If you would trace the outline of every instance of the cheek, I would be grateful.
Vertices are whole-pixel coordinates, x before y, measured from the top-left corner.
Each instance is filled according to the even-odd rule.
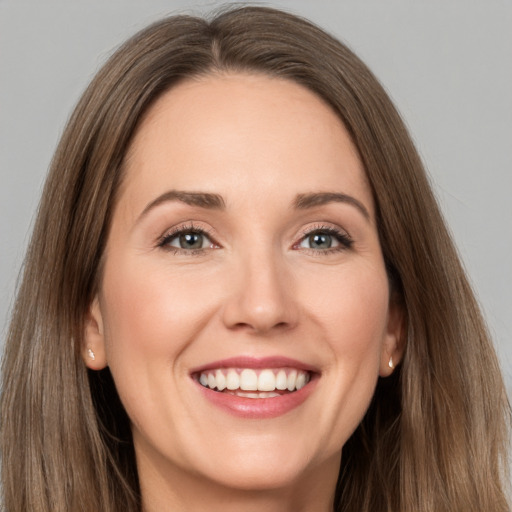
[[[146,418],[154,418],[154,424],[162,428],[172,426],[175,417],[179,416],[179,391],[182,384],[183,371],[182,356],[193,342],[215,308],[206,298],[215,296],[203,287],[198,288],[191,280],[165,270],[161,265],[157,268],[137,261],[118,261],[109,270],[103,283],[100,301],[103,312],[107,361],[120,397],[133,425],[148,437],[147,429],[152,427]]]
[[[151,266],[126,263],[111,269],[108,274],[109,278],[103,284],[103,298],[107,356],[110,367],[118,361],[133,360],[135,366],[141,366],[144,361],[156,360],[167,364],[173,364],[177,356],[187,344],[191,342],[202,324],[201,320],[207,317],[214,306],[207,299],[213,295],[197,283],[163,271],[152,271]]]
[[[332,406],[319,411],[319,420],[333,427],[330,447],[334,450],[339,448],[340,440],[344,443],[354,431],[364,416],[372,398],[379,373],[382,347],[387,335],[387,327],[389,291],[387,278],[385,272],[363,269],[360,273],[353,268],[348,273],[330,281],[322,300],[312,300],[311,307],[315,307],[314,317],[318,326],[323,328],[323,336],[330,353],[330,362],[325,374],[329,390],[329,400]]]
[[[381,344],[387,331],[387,325],[389,298],[389,290],[387,277],[384,270],[379,267],[361,265],[360,267],[352,266],[334,273],[330,278],[322,281],[326,284],[320,289],[317,285],[315,294],[310,294],[309,309],[313,311],[319,325],[325,329],[334,350],[345,358],[363,354],[369,350],[373,353]],[[310,285],[307,290],[315,290]]]

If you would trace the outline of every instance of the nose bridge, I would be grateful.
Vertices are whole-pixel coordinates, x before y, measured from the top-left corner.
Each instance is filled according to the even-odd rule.
[[[264,244],[256,244],[238,254],[231,281],[233,287],[229,294],[229,299],[225,309],[225,324],[231,328],[239,328],[243,327],[252,331],[261,333],[277,328],[284,328],[293,326],[296,321],[296,306],[293,299],[291,277],[279,250],[268,242]]]

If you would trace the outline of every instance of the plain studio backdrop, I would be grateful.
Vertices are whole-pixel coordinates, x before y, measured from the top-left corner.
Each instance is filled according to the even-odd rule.
[[[512,0],[281,0],[254,4],[278,7],[309,18],[346,43],[369,65],[392,97],[410,130],[428,170],[434,189],[450,227],[498,348],[508,387],[512,391]],[[116,46],[139,29],[167,14],[181,13],[204,14],[215,10],[222,3],[212,1],[142,0],[0,0],[0,233],[2,242],[0,256],[0,350],[3,345],[17,281],[43,182],[51,157],[69,114],[87,83]]]

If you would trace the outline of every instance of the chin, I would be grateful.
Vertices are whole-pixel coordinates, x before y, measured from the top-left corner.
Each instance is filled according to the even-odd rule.
[[[275,490],[292,487],[300,483],[303,478],[317,470],[319,465],[311,446],[303,439],[293,439],[293,435],[284,440],[282,435],[276,437],[269,435],[262,439],[249,439],[239,440],[229,446],[225,445],[215,452],[224,454],[220,457],[211,453],[200,466],[204,477],[218,485],[244,491],[254,491]],[[333,456],[337,460],[335,468],[339,468],[339,458],[342,454],[338,453]],[[326,458],[322,456],[324,463]]]
[[[294,464],[285,464],[281,461],[266,462],[265,464],[248,460],[244,465],[240,466],[225,465],[219,466],[215,474],[208,475],[208,479],[223,487],[227,487],[241,491],[268,491],[281,489],[294,486],[300,481],[302,476],[307,472],[306,468],[300,467]]]

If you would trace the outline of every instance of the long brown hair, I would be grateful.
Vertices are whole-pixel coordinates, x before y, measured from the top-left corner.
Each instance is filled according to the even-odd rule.
[[[405,358],[392,377],[379,380],[372,404],[362,422],[344,447],[336,494],[335,510],[378,512],[509,511],[505,491],[510,411],[496,356],[474,298],[412,142],[391,101],[370,71],[348,48],[307,21],[270,8],[243,7],[221,13],[210,21],[188,16],[169,17],[136,34],[113,55],[88,87],[71,117],[53,159],[28,252],[4,354],[2,373],[1,424],[2,482],[5,509],[9,512],[141,511],[137,472],[128,419],[120,402],[108,369],[98,373],[86,370],[80,355],[84,318],[101,279],[101,262],[113,210],[123,173],[123,159],[142,116],[162,93],[183,79],[215,72],[256,72],[295,81],[322,97],[341,118],[359,151],[375,198],[381,244],[396,298],[402,302],[408,320]]]

